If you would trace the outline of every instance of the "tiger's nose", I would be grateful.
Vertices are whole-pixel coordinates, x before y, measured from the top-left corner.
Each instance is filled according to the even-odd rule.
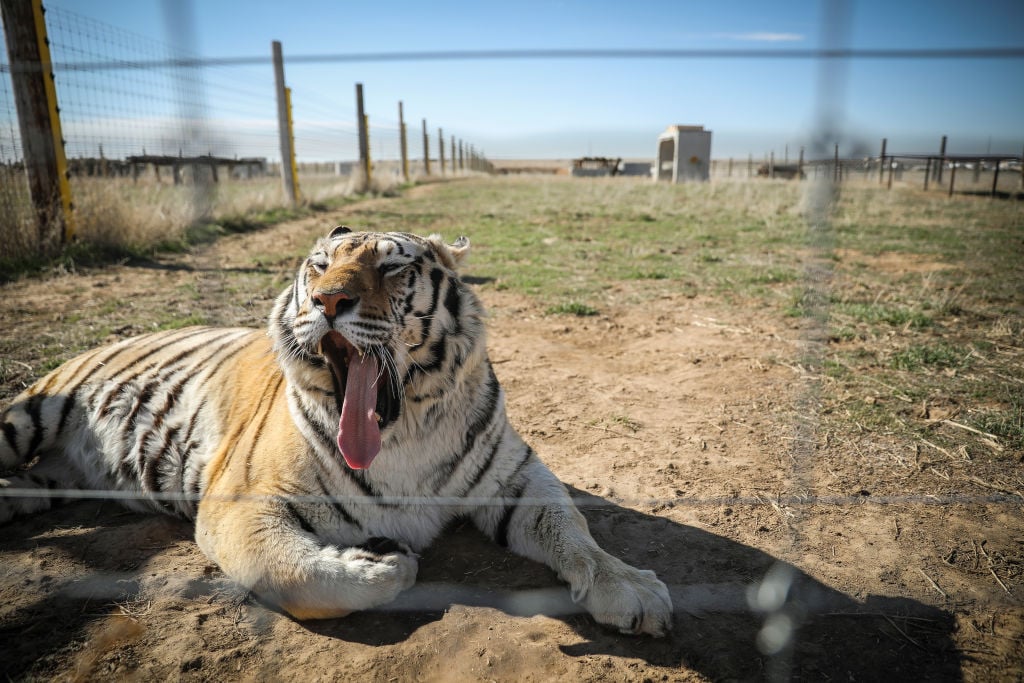
[[[312,300],[314,304],[329,320],[333,320],[337,315],[343,313],[352,309],[358,301],[358,296],[355,296],[345,290],[340,290],[332,292],[317,292],[312,295]]]

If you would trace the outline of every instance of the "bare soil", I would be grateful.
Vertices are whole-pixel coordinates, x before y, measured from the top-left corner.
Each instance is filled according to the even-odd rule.
[[[663,639],[627,637],[608,631],[574,608],[553,572],[494,546],[469,526],[454,527],[421,558],[419,584],[391,605],[338,620],[299,623],[241,594],[196,548],[188,522],[126,512],[113,502],[88,499],[0,528],[0,666],[9,679],[110,680],[638,680],[1021,680],[1024,675],[1024,584],[1020,572],[1024,535],[1021,506],[974,497],[958,503],[928,494],[911,475],[895,477],[888,462],[873,454],[899,447],[912,460],[912,446],[838,440],[819,427],[823,386],[801,363],[817,342],[808,322],[691,294],[667,295],[638,307],[627,304],[636,281],[610,293],[608,308],[596,317],[550,316],[534,300],[477,283],[491,313],[489,347],[496,371],[507,392],[511,420],[579,500],[599,544],[634,565],[654,570],[670,586],[676,610],[673,634]],[[146,331],[152,312],[201,310],[214,323],[260,326],[275,293],[288,281],[294,261],[262,257],[301,249],[343,217],[322,215],[255,233],[228,237],[194,253],[4,285],[0,299],[6,400],[39,373],[40,361],[101,328],[111,340]],[[361,212],[393,200],[381,199],[358,205]]]

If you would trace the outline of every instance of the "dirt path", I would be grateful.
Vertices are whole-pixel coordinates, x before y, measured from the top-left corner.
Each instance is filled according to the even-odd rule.
[[[9,678],[236,680],[754,680],[764,678],[815,680],[1020,680],[1021,604],[985,573],[983,557],[960,573],[950,539],[988,537],[995,546],[1024,542],[1019,509],[980,505],[872,504],[869,491],[883,476],[833,459],[827,436],[815,433],[812,408],[821,387],[797,365],[807,343],[800,322],[680,294],[653,301],[642,310],[620,304],[593,318],[546,316],[531,299],[484,287],[482,295],[491,312],[489,348],[515,425],[581,501],[595,536],[605,548],[635,565],[653,569],[670,585],[677,610],[674,633],[666,639],[631,638],[610,633],[575,611],[551,571],[497,549],[469,527],[454,528],[421,559],[418,585],[386,608],[326,622],[298,623],[239,595],[194,546],[189,525],[171,519],[126,513],[112,503],[86,500],[4,528],[0,537],[0,661]],[[4,286],[1,307],[4,397],[10,396],[49,359],[85,342],[136,334],[173,314],[217,324],[261,325],[272,299],[290,278],[293,258],[349,211],[221,239],[201,252]],[[372,211],[392,199],[360,203],[358,211]]]

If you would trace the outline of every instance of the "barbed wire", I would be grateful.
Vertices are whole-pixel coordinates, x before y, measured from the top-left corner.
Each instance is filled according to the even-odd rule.
[[[678,496],[670,498],[648,497],[601,497],[594,495],[559,497],[508,497],[502,496],[478,497],[438,496],[401,496],[266,494],[233,494],[229,495],[177,492],[144,492],[107,489],[47,489],[10,487],[0,489],[0,498],[79,500],[96,500],[156,502],[193,502],[208,501],[228,503],[285,501],[303,504],[349,503],[355,505],[454,507],[459,508],[561,505],[568,501],[580,508],[643,507],[672,507],[695,508],[731,506],[745,507],[882,506],[922,505],[933,506],[962,505],[1024,504],[1024,492],[1009,492],[978,495],[956,494],[845,495],[773,495],[698,497]]]
[[[756,59],[815,60],[922,60],[945,59],[1024,59],[1024,47],[1001,47],[928,48],[768,49],[747,48],[743,49],[656,49],[636,48],[614,49],[597,48],[565,49],[555,48],[533,49],[410,51],[352,53],[329,53],[289,55],[287,62],[295,64],[318,64],[362,62],[526,60],[588,59],[657,59],[678,60],[701,59]],[[166,68],[195,68],[219,66],[269,65],[272,59],[267,56],[187,57],[109,61],[103,60],[68,63],[55,62],[54,66],[64,70],[91,71]],[[0,72],[11,69],[10,65],[0,65]]]

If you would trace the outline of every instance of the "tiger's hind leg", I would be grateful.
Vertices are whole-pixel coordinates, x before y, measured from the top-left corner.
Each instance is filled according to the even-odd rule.
[[[298,511],[297,506],[278,496],[231,499],[206,493],[200,505],[196,523],[196,540],[200,547],[228,576],[266,601],[278,606],[298,620],[338,617],[388,603],[414,584],[417,571],[417,557],[405,546],[390,539],[372,538],[348,547],[324,543],[318,535],[313,522]]]

